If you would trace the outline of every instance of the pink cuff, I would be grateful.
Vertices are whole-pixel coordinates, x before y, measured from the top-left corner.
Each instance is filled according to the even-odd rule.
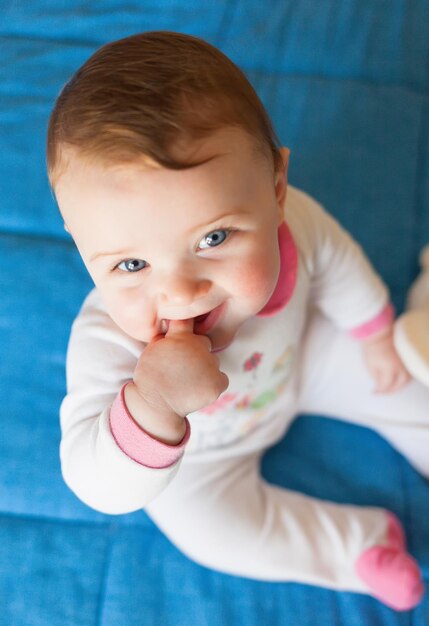
[[[181,442],[175,445],[171,445],[158,440],[141,428],[130,414],[126,405],[124,395],[124,389],[128,383],[125,383],[118,394],[111,408],[110,415],[110,429],[115,440],[120,449],[128,456],[135,461],[147,467],[159,469],[169,467],[178,461],[183,454],[185,446],[189,439],[190,435],[190,425],[188,419],[185,417],[186,430],[185,434]]]
[[[393,324],[395,312],[392,304],[388,303],[381,312],[376,317],[362,325],[349,331],[349,334],[354,338],[358,340],[363,340],[382,331],[385,328]]]

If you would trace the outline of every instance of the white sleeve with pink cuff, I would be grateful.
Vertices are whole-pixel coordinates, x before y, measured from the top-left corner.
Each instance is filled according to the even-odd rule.
[[[116,442],[123,452],[135,461],[147,467],[158,469],[170,467],[180,460],[190,436],[190,426],[189,421],[185,417],[186,431],[182,441],[175,445],[171,445],[160,441],[144,430],[133,418],[127,408],[124,395],[125,386],[129,383],[125,383],[122,387],[113,404],[110,413],[110,425],[113,436]]]
[[[292,210],[285,209],[289,225],[300,249],[306,270],[311,278],[311,290],[310,295],[312,303],[330,319],[336,327],[346,332],[355,339],[364,340],[376,335],[393,324],[394,310],[390,302],[388,289],[382,279],[375,271],[360,245],[352,237],[321,205],[307,194],[298,189],[288,187],[288,197]]]
[[[353,329],[349,330],[349,334],[354,338],[361,341],[367,339],[380,333],[386,329],[392,327],[395,316],[394,306],[389,302],[382,310],[381,312],[372,319],[365,323]]]
[[[129,513],[143,508],[165,489],[178,472],[190,433],[189,423],[183,440],[176,446],[170,446],[155,439],[143,431],[132,418],[123,401],[123,389],[127,381],[131,380],[136,363],[144,346],[123,333],[108,316],[101,302],[97,290],[93,290],[86,299],[73,325],[67,352],[67,394],[62,403],[60,412],[61,434],[60,452],[61,470],[65,483],[82,502],[100,512],[110,514]]]

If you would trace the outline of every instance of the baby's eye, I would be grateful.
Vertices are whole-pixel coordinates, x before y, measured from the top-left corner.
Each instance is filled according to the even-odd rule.
[[[225,229],[220,229],[211,232],[206,235],[202,239],[199,244],[199,248],[208,249],[206,248],[215,247],[219,245],[225,241],[230,233],[231,232]]]
[[[137,259],[128,259],[123,261],[116,266],[120,270],[125,272],[132,273],[137,272],[145,268],[147,264],[145,261]]]

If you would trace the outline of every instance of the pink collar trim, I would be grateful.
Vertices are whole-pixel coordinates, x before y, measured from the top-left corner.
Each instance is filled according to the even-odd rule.
[[[298,262],[298,255],[294,239],[285,221],[283,221],[278,228],[278,235],[280,258],[280,271],[278,281],[273,293],[270,299],[261,311],[256,315],[262,317],[267,317],[275,315],[287,305],[293,294],[296,285]]]

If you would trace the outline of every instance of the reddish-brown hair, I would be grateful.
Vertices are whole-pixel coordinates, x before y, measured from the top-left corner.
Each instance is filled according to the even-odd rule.
[[[47,165],[50,182],[54,186],[61,173],[63,148],[74,148],[80,156],[94,160],[103,165],[113,165],[135,161],[144,156],[169,169],[184,169],[197,164],[180,158],[180,151],[174,149],[180,141],[190,142],[208,136],[215,131],[228,126],[242,128],[253,138],[255,149],[270,160],[276,170],[282,166],[278,139],[263,105],[244,74],[232,61],[216,48],[199,38],[175,32],[153,31],[134,35],[105,45],[95,52],[74,75],[59,94],[49,121],[47,141]]]

